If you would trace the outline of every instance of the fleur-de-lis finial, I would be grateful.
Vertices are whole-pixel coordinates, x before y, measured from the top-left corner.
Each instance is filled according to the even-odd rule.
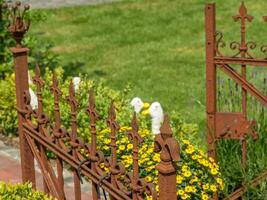
[[[59,88],[58,85],[59,85],[57,77],[55,73],[53,73],[52,78],[52,83],[51,87],[50,87],[52,92],[54,92],[54,94],[58,95],[56,96],[61,96],[62,94],[62,93]]]
[[[116,121],[116,114],[115,110],[114,101],[111,101],[111,102],[108,113],[108,117],[107,124],[111,127],[113,127],[116,131],[119,130],[120,126],[119,125]]]
[[[234,21],[242,20],[241,21],[242,24],[246,22],[244,21],[247,20],[250,22],[253,20],[253,17],[247,14],[247,9],[244,3],[245,2],[242,2],[240,7],[239,10],[239,15],[233,16]]]
[[[164,115],[164,120],[162,125],[160,129],[161,135],[165,136],[170,137],[172,136],[172,132],[171,127],[169,123],[169,119],[167,114]]]
[[[3,8],[8,10],[9,18],[10,21],[8,26],[8,30],[16,41],[16,45],[17,47],[21,47],[21,42],[25,33],[29,30],[30,22],[30,21],[25,19],[25,15],[26,13],[30,8],[31,7],[27,4],[26,4],[23,6],[20,1],[17,1],[12,4],[13,5],[8,5],[8,3],[4,2],[2,5]]]
[[[67,96],[67,100],[71,106],[72,108],[72,110],[76,110],[78,106],[78,102],[75,98],[75,91],[73,82],[71,80],[69,87],[69,96]]]
[[[35,71],[35,76],[33,78],[33,83],[37,85],[37,87],[40,87],[36,89],[38,89],[39,92],[39,89],[42,90],[40,89],[44,87],[44,81],[42,80],[40,74],[41,76],[40,69],[40,68],[38,64],[36,62]]]
[[[90,89],[89,94],[89,102],[87,110],[88,113],[90,114],[91,118],[94,117],[94,120],[98,120],[100,117],[100,116],[96,110],[95,99],[94,93],[93,89]]]
[[[135,111],[131,122],[131,127],[132,129],[129,134],[129,138],[132,140],[136,140],[135,139],[137,140],[137,144],[138,144],[142,142],[143,142],[143,140],[141,136],[139,135],[138,130],[139,130],[136,114],[136,113]]]

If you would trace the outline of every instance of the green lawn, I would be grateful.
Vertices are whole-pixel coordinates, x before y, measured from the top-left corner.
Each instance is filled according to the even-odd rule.
[[[132,0],[103,5],[37,11],[47,13],[47,21],[32,25],[29,35],[37,35],[41,41],[54,43],[53,51],[60,55],[64,69],[71,75],[77,75],[81,73],[86,73],[93,79],[105,79],[108,85],[116,89],[122,89],[128,82],[132,84],[134,94],[148,101],[157,101],[161,102],[166,111],[175,110],[181,113],[186,121],[199,124],[203,133],[205,125],[205,43],[204,20],[204,8],[206,0]],[[239,24],[232,21],[232,15],[238,14],[240,0],[219,0],[217,4],[217,10],[218,28],[228,34],[226,38],[239,40]],[[263,23],[261,16],[267,14],[264,8],[267,4],[264,0],[259,0],[256,5],[255,1],[247,1],[248,12],[255,17],[254,24],[250,30],[250,35],[258,41],[266,39],[267,24]]]

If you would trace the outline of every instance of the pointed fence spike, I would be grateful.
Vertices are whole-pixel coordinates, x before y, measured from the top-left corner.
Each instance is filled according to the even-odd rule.
[[[134,113],[131,124],[132,130],[138,132],[138,127],[139,129],[136,115],[136,112],[134,112]]]
[[[75,97],[75,91],[73,81],[71,80],[69,87],[69,94],[71,97]]]
[[[90,89],[89,94],[89,108],[94,109],[95,107],[95,100],[94,93],[93,89]]]
[[[39,63],[36,63],[35,68],[35,76],[40,77],[41,72],[40,74],[40,68],[38,64]]]
[[[58,81],[56,73],[54,71],[52,78],[53,87],[58,87]]]
[[[169,121],[168,115],[166,114],[164,114],[164,120],[162,125],[160,129],[161,134],[164,135],[172,135],[172,131]]]
[[[109,120],[116,120],[116,116],[114,102],[112,99],[109,109],[108,116]]]

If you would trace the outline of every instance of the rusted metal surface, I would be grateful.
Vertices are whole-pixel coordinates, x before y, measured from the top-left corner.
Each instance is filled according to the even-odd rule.
[[[255,141],[258,137],[258,134],[254,130],[254,126],[256,126],[256,121],[247,121],[247,93],[248,93],[257,99],[263,106],[267,106],[267,97],[261,92],[251,83],[246,80],[246,69],[251,65],[261,67],[267,67],[267,57],[262,57],[256,58],[253,54],[252,50],[256,49],[256,43],[251,41],[247,41],[247,32],[246,30],[247,22],[252,22],[253,17],[248,14],[245,4],[242,2],[237,15],[233,16],[233,20],[240,23],[240,41],[231,41],[229,46],[233,53],[232,55],[224,55],[223,50],[226,45],[223,39],[223,33],[216,30],[215,11],[215,4],[207,4],[205,9],[206,45],[206,90],[208,134],[208,143],[209,155],[216,159],[216,141],[222,139],[233,139],[241,141],[242,159],[242,163],[244,167],[246,167],[247,157],[247,136],[252,137]],[[239,113],[221,113],[217,111],[216,104],[217,100],[216,81],[216,69],[220,69],[240,86],[242,89],[241,97],[242,95],[242,111]],[[246,191],[245,187],[242,187],[229,196],[227,199],[236,199],[242,196]],[[240,65],[241,69],[241,75],[231,65]],[[267,45],[261,45],[260,50],[264,54],[267,50]],[[258,184],[261,179],[262,175],[261,175],[255,179]],[[267,17],[262,17],[266,20],[267,20]]]
[[[245,118],[243,113],[222,113],[218,112],[217,114],[216,112],[216,131],[217,129],[216,136],[217,138],[228,139],[235,139],[242,140],[246,138],[246,137],[250,135],[254,140],[258,139],[258,135],[253,129],[257,122],[253,121],[247,121]]]
[[[78,158],[79,144],[77,141],[77,116],[78,102],[75,97],[75,92],[73,83],[71,80],[69,87],[69,95],[67,98],[68,103],[70,104],[71,112],[71,135],[70,144],[72,148],[72,154],[75,159],[77,159]],[[74,185],[75,199],[77,200],[81,200],[81,187],[79,178],[78,173],[76,170],[73,170],[74,181]]]
[[[23,124],[26,120],[24,115],[20,112],[24,107],[24,91],[27,91],[29,89],[28,80],[28,65],[27,56],[29,49],[21,47],[20,43],[21,39],[27,30],[26,25],[24,23],[23,17],[16,15],[16,13],[12,12],[20,8],[20,5],[16,4],[11,8],[5,3],[3,3],[2,8],[7,9],[10,14],[13,13],[12,16],[13,20],[10,23],[8,29],[10,33],[16,41],[17,43],[16,47],[10,49],[13,55],[14,59],[14,68],[16,76],[15,75],[16,94],[16,98],[18,114],[18,124],[19,128],[20,148],[21,162],[22,174],[22,181],[25,182],[29,181],[32,182],[34,189],[36,185],[35,182],[34,159],[33,153],[31,152],[29,144],[27,142],[23,128]],[[25,7],[28,8],[28,6]]]
[[[61,125],[60,114],[59,104],[59,100],[62,94],[58,86],[58,82],[57,78],[55,74],[53,74],[52,80],[52,84],[50,88],[54,98],[54,116],[55,122],[53,126],[52,127],[54,133],[52,137],[52,139],[56,145],[60,146],[60,145],[65,142],[63,140],[66,136],[66,130],[62,129]],[[60,195],[62,199],[65,199],[64,191],[64,187],[63,168],[63,161],[61,158],[57,157],[56,159],[57,171],[57,175],[59,187],[59,195]]]
[[[160,152],[160,157],[161,161],[160,162],[156,167],[159,173],[158,177],[159,181],[159,199],[162,200],[172,200],[177,198],[176,189],[176,169],[175,162],[181,161],[180,160],[180,150],[178,142],[173,138],[171,128],[169,124],[168,116],[165,114],[163,123],[161,129],[160,128],[161,133],[155,137],[155,144],[154,148],[156,152]]]
[[[214,61],[214,57],[216,54],[215,49],[216,41],[215,34],[216,30],[215,17],[215,4],[207,4],[205,10],[205,16],[206,18],[205,22],[206,36],[206,97],[207,101],[206,101],[207,123],[207,129],[208,135],[207,133],[208,139],[207,137],[208,143],[208,155],[214,158],[216,158],[215,150],[216,146],[215,140],[216,140],[215,136],[216,130],[216,78],[216,67]]]
[[[91,162],[91,167],[94,172],[96,172],[97,168],[97,164],[98,158],[96,154],[97,154],[97,147],[96,128],[96,121],[100,119],[100,116],[96,110],[94,94],[93,90],[91,88],[89,96],[89,102],[87,110],[88,113],[90,118],[90,122],[91,140],[91,152],[90,157],[92,164]],[[99,191],[98,186],[96,183],[92,183],[92,193],[93,199],[98,199],[99,195]]]

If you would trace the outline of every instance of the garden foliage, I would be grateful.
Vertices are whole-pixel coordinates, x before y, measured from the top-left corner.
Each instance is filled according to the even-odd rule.
[[[33,190],[32,187],[31,183],[27,183],[23,184],[12,185],[8,183],[2,182],[0,182],[0,199],[3,200],[45,200],[53,200],[53,198],[48,196],[41,192]]]

